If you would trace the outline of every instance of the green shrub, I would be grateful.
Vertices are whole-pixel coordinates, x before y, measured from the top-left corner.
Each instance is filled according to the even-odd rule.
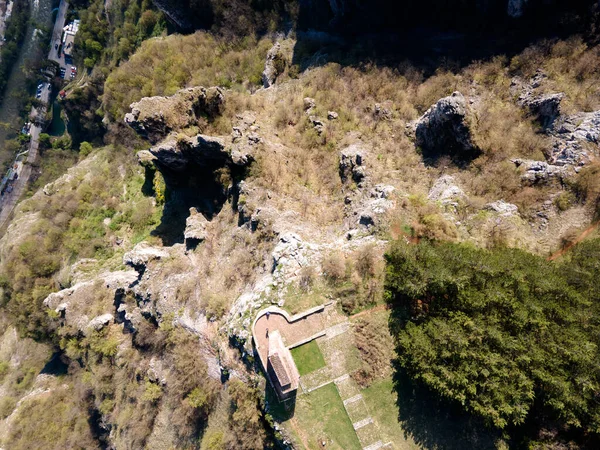
[[[152,403],[156,403],[162,396],[162,391],[161,386],[155,383],[149,382],[151,381],[146,381],[145,385],[145,389],[143,394],[141,398],[144,401]]]
[[[569,192],[563,192],[554,199],[554,204],[559,211],[565,211],[571,207],[575,203],[576,199],[573,193]]]
[[[8,362],[4,361],[0,361],[0,382],[2,381],[8,372],[10,367],[10,365]]]
[[[18,401],[14,397],[3,395],[5,396],[0,397],[0,420],[2,420],[9,416],[14,410]]]
[[[88,142],[86,141],[82,141],[79,147],[79,154],[83,157],[85,157],[89,155],[92,151],[93,150],[93,146]]]

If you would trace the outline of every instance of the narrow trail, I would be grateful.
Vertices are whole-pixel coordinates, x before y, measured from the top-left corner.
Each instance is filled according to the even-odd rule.
[[[384,305],[379,305],[369,309],[363,311],[353,315],[349,317],[349,320],[353,320],[360,317],[367,315],[369,315],[373,313],[387,309],[388,307],[387,305],[383,304]]]
[[[588,236],[595,230],[597,229],[600,224],[600,220],[594,222],[588,227],[574,240],[564,247],[560,249],[547,258],[551,261],[555,260],[562,256],[576,245],[582,241]]]
[[[290,421],[292,427],[306,449],[309,449],[310,447],[306,436],[299,427],[295,418],[292,418]]]

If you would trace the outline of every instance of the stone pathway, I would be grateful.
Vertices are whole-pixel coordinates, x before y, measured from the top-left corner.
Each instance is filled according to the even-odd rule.
[[[338,378],[334,381],[342,399],[344,407],[349,417],[353,424],[353,427],[364,450],[377,450],[383,448],[384,444],[379,438],[380,434],[378,426],[371,416],[358,386],[348,375]]]
[[[345,334],[350,328],[348,321],[334,326],[324,330],[324,335],[316,339],[316,341],[322,353],[326,363],[325,367],[305,375],[300,378],[300,385],[303,392],[310,392],[340,378],[357,369],[358,367],[351,351],[354,347],[348,344],[348,339],[354,338]]]

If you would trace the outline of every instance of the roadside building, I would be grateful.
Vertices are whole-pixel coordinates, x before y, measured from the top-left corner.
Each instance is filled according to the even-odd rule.
[[[68,65],[72,63],[72,58],[74,47],[74,41],[80,25],[80,20],[75,20],[63,28],[62,46],[62,50],[64,55],[65,61]]]

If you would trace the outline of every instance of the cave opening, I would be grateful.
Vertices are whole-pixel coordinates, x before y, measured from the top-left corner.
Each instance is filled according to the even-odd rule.
[[[178,243],[184,243],[184,234],[186,226],[186,221],[190,214],[190,208],[194,208],[210,222],[219,213],[228,199],[229,184],[231,179],[231,171],[227,165],[201,165],[191,162],[182,170],[175,171],[161,166],[159,171],[163,178],[165,186],[163,211],[160,224],[153,230],[151,234],[160,238],[164,246],[171,246]],[[146,176],[158,176],[157,172],[151,173],[146,172]]]

